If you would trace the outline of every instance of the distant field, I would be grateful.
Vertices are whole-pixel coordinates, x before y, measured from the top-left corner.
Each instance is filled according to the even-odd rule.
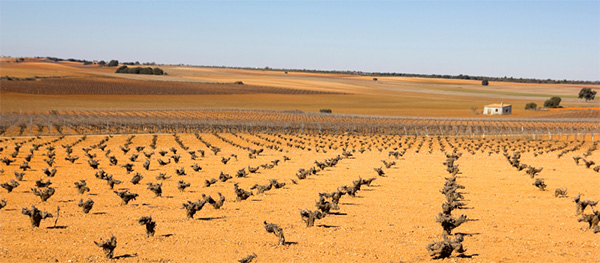
[[[524,105],[529,102],[535,102],[540,106],[551,96],[558,96],[562,98],[561,106],[584,108],[598,104],[575,98],[583,85],[533,84],[490,82],[490,86],[482,86],[480,81],[392,77],[379,77],[375,82],[372,77],[352,75],[307,73],[258,70],[250,70],[180,66],[160,66],[169,75],[158,76],[115,74],[116,68],[88,66],[73,62],[50,62],[37,59],[30,59],[20,63],[3,62],[0,66],[0,76],[29,77],[60,77],[28,81],[1,81],[1,112],[30,111],[110,109],[198,109],[213,108],[242,109],[317,112],[321,109],[330,109],[335,113],[398,116],[439,117],[485,117],[481,113],[484,105],[502,102],[513,105],[513,115],[498,118],[552,117],[557,113],[546,111],[524,111]],[[241,80],[245,85],[230,84]],[[600,89],[598,85],[590,85],[594,89]],[[583,116],[579,112],[572,115]],[[584,115],[597,116],[593,113]]]

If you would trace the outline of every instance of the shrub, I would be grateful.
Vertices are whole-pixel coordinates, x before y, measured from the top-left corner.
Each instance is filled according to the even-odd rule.
[[[128,73],[128,67],[126,66],[122,66],[118,68],[115,73]]]
[[[330,109],[320,109],[320,113],[332,113],[332,110]]]
[[[478,107],[472,106],[471,109],[471,113],[474,115],[479,115],[480,111],[479,113]]]
[[[131,74],[140,74],[141,70],[139,67],[134,67],[136,68],[128,68],[128,73]]]
[[[544,107],[549,108],[558,108],[562,98],[554,96],[556,97],[552,97],[544,102]]]
[[[150,67],[143,68],[137,67],[140,68],[140,74],[144,74],[153,75],[154,73],[152,68]]]
[[[163,75],[164,73],[165,72],[161,69],[157,67],[158,68],[154,68],[153,70],[153,74],[156,75]]]
[[[107,66],[110,67],[115,67],[119,65],[119,64],[118,60],[111,60],[108,64]]]
[[[527,103],[525,106],[525,110],[537,110],[537,104],[533,102],[529,102],[531,103]]]
[[[489,83],[488,80],[482,80],[482,85],[484,86],[488,86]]]

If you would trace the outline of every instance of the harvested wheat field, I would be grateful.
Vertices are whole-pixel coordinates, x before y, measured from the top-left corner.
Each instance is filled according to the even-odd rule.
[[[247,133],[203,133],[26,137],[3,137],[0,142],[1,171],[0,262],[234,262],[255,254],[254,262],[410,262],[431,261],[432,257],[442,257],[439,262],[595,262],[600,258],[597,219],[600,182],[597,142],[533,140],[492,138],[438,137],[383,135],[326,135],[251,132]],[[109,259],[95,242],[108,241],[112,234],[116,239],[116,247],[107,242]],[[47,217],[35,228],[26,214]],[[578,218],[589,219],[591,224],[579,222]],[[584,206],[583,211],[576,211],[576,206]],[[31,211],[33,205],[42,212]]]

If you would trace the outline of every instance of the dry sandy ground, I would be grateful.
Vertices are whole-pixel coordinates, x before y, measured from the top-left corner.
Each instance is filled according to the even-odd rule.
[[[23,94],[7,92],[0,93],[0,107],[2,111],[19,110],[85,109],[106,108],[135,109],[208,108],[264,109],[281,110],[300,110],[310,112],[317,112],[321,109],[332,109],[334,113],[405,116],[431,116],[478,117],[473,114],[472,108],[482,111],[484,105],[501,102],[513,104],[513,117],[536,117],[548,115],[548,112],[524,111],[524,105],[529,102],[534,102],[541,106],[545,100],[552,96],[559,96],[563,99],[561,105],[572,107],[584,107],[595,106],[595,102],[585,102],[576,98],[582,85],[521,84],[517,83],[492,82],[486,87],[480,86],[481,81],[432,79],[396,77],[378,77],[378,81],[373,81],[372,77],[336,74],[325,74],[272,71],[172,66],[161,66],[169,76],[143,76],[113,73],[115,68],[99,68],[71,62],[52,63],[37,61],[18,63],[3,63],[0,67],[0,75],[20,77],[45,76],[86,76],[124,78],[161,81],[230,82],[240,81],[250,85],[269,86],[305,90],[311,90],[343,93],[347,95],[277,95],[273,94],[176,96],[89,96],[67,95],[56,96]],[[600,89],[600,85],[590,86],[595,89]]]
[[[141,153],[133,168],[144,176],[139,186],[129,183],[131,175],[121,167],[140,145],[146,146],[143,152],[149,152],[153,135],[138,135],[132,139],[131,151],[124,155],[120,148],[129,136],[115,136],[109,140],[107,149],[119,159],[119,166],[109,166],[103,151],[97,148],[90,151],[100,162],[100,168],[124,182],[114,188],[126,188],[140,196],[125,206],[103,180],[94,177],[95,171],[88,166],[82,148],[99,143],[105,136],[92,136],[73,147],[74,153],[81,158],[72,165],[64,159],[66,152],[60,145],[72,143],[81,137],[67,137],[55,144],[57,175],[51,179],[43,175],[45,146],[36,151],[21,185],[10,193],[0,188],[0,197],[9,204],[0,211],[0,262],[106,262],[101,250],[92,243],[114,235],[118,241],[114,262],[234,262],[252,253],[258,256],[254,262],[410,262],[431,261],[424,246],[441,239],[442,229],[434,219],[445,199],[439,192],[448,174],[442,164],[445,158],[435,138],[430,154],[428,138],[371,137],[280,135],[293,141],[283,141],[279,136],[240,134],[243,140],[231,134],[219,135],[245,147],[266,149],[257,159],[249,159],[247,151],[234,147],[211,134],[201,134],[203,139],[223,150],[216,156],[192,134],[181,134],[181,141],[192,150],[206,150],[206,156],[195,161],[177,145],[172,135],[159,135],[149,172],[142,169],[145,158]],[[548,190],[542,192],[532,185],[533,179],[511,167],[502,154],[489,154],[488,144],[495,148],[500,142],[487,142],[474,156],[462,148],[472,141],[450,140],[463,155],[457,162],[462,173],[456,182],[465,186],[467,209],[453,211],[453,215],[466,214],[471,220],[453,231],[468,234],[463,244],[471,258],[450,258],[438,262],[596,262],[600,259],[599,234],[593,234],[584,223],[578,223],[572,198],[580,191],[585,199],[600,200],[600,174],[575,163],[571,157],[583,154],[592,144],[586,142],[580,149],[557,158],[560,150],[534,157],[533,152],[523,152],[522,162],[537,167],[545,167],[538,177],[545,178]],[[411,143],[415,142],[391,169],[384,169],[388,177],[378,177],[370,187],[363,186],[356,197],[342,196],[339,211],[316,222],[316,226],[307,228],[301,220],[298,209],[314,209],[319,192],[332,191],[343,185],[349,185],[360,176],[366,178],[377,176],[372,168],[382,166],[381,160],[395,160],[386,153],[401,143],[400,150]],[[291,182],[299,168],[311,168],[315,160],[322,161],[342,153],[342,148],[315,152],[315,144],[339,146],[348,142],[350,150],[359,148],[362,140],[367,151],[360,153],[295,184]],[[283,159],[284,154],[292,159],[271,169],[260,169],[258,173],[205,187],[204,180],[217,177],[221,171],[234,175],[237,170]],[[219,191],[227,198],[223,207],[217,210],[207,205],[191,219],[186,219],[181,203],[200,199],[203,193],[215,197]],[[253,196],[237,203],[233,190],[234,183],[247,190],[254,184],[265,184],[272,178],[288,184],[284,187]],[[53,214],[60,205],[60,216],[54,229],[54,218],[44,220],[39,228],[32,229],[28,218],[21,214],[21,208],[32,205]],[[29,191],[40,178],[51,180],[57,193],[46,202],[42,202]],[[0,182],[10,181],[33,144],[26,143],[11,166],[1,165]],[[168,159],[158,155],[158,150],[167,150],[172,147],[177,148],[182,161],[159,167],[156,158]],[[264,220],[277,224],[283,228],[288,244],[278,247],[276,237],[263,229]],[[155,197],[146,187],[161,171],[172,177],[163,182],[163,197]],[[157,222],[156,235],[148,239],[136,219],[150,215]],[[96,202],[90,214],[84,214],[76,203],[89,198]],[[91,192],[79,196],[73,182],[86,179]],[[2,158],[13,152],[13,142],[0,142]],[[567,187],[569,198],[554,198],[553,191],[559,187]],[[527,145],[531,150],[538,142],[513,141],[509,148]],[[190,182],[192,186],[181,193],[175,188],[179,180]],[[185,166],[186,176],[176,176],[173,169]],[[188,166],[196,162],[204,169],[196,173]],[[219,160],[232,154],[238,155],[225,165]],[[32,143],[48,142],[57,137],[43,137]],[[588,159],[600,162],[595,150]],[[270,144],[280,147],[282,152],[267,148]],[[281,145],[266,141],[261,138],[280,141]],[[564,142],[554,142],[552,146],[563,146]],[[573,148],[578,143],[572,142],[565,149]],[[443,139],[446,151],[452,150]],[[259,147],[251,142],[265,143]]]

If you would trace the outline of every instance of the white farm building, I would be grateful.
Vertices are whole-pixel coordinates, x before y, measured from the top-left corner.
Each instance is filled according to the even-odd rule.
[[[484,106],[484,110],[483,114],[490,115],[508,115],[512,114],[512,105],[508,104],[501,103],[499,104],[492,104]]]

